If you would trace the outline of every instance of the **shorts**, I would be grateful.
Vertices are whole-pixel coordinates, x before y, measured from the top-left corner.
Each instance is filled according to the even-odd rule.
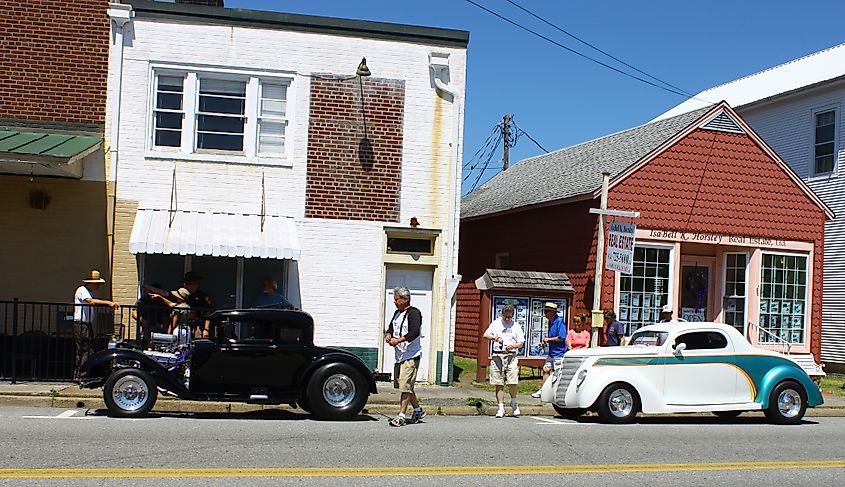
[[[399,389],[403,393],[413,393],[420,361],[420,356],[418,356],[400,363],[394,363],[394,388]]]
[[[489,380],[491,385],[514,385],[518,384],[519,370],[517,355],[515,353],[509,354],[497,354],[493,353],[490,364],[490,378]]]
[[[561,366],[562,361],[563,357],[554,358],[547,356],[545,360],[544,366],[544,370],[553,371]]]

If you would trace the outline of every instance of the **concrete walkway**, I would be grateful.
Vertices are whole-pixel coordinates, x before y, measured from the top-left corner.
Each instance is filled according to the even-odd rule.
[[[12,405],[48,407],[101,409],[105,408],[102,396],[102,389],[80,389],[77,385],[64,382],[19,382],[15,383],[1,382],[0,387],[0,405]],[[466,416],[484,414],[495,415],[495,398],[494,393],[471,387],[447,387],[432,385],[418,385],[416,391],[420,402],[429,414],[456,415]],[[276,406],[223,402],[188,401],[159,394],[154,411],[166,412],[241,413],[265,410],[292,410],[288,405]],[[398,412],[399,392],[388,383],[378,383],[379,394],[370,395],[366,408],[367,412],[374,415],[382,414],[392,416]],[[845,416],[845,397],[825,395],[825,405],[809,410],[808,415]],[[552,406],[526,395],[518,397],[522,415],[555,415]]]

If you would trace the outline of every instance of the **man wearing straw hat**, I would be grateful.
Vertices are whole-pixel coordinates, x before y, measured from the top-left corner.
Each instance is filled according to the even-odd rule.
[[[79,381],[80,367],[93,353],[93,305],[109,306],[113,309],[118,309],[118,304],[112,301],[93,298],[92,293],[98,289],[105,281],[98,270],[91,270],[88,276],[82,280],[83,284],[76,289],[74,296],[74,323],[73,328],[76,347],[76,359],[73,380]]]

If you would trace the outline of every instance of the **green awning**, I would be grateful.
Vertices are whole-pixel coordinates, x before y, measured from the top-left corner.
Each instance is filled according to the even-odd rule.
[[[59,134],[42,132],[9,130],[11,129],[0,129],[0,172],[7,172],[23,174],[45,174],[70,177],[81,177],[81,164],[80,159],[97,150],[103,141],[103,137],[84,134]],[[38,166],[38,170],[34,170],[33,165]]]

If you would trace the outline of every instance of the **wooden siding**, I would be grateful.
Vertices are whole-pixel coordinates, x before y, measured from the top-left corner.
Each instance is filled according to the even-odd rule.
[[[845,371],[845,167],[845,95],[845,83],[836,83],[796,96],[782,98],[757,108],[737,109],[743,118],[814,191],[836,215],[835,219],[827,222],[825,226],[824,265],[824,281],[822,311],[821,346],[821,361],[827,363],[829,370]],[[819,178],[812,175],[812,151],[814,138],[813,115],[816,110],[829,107],[837,109],[837,168],[832,176]]]

